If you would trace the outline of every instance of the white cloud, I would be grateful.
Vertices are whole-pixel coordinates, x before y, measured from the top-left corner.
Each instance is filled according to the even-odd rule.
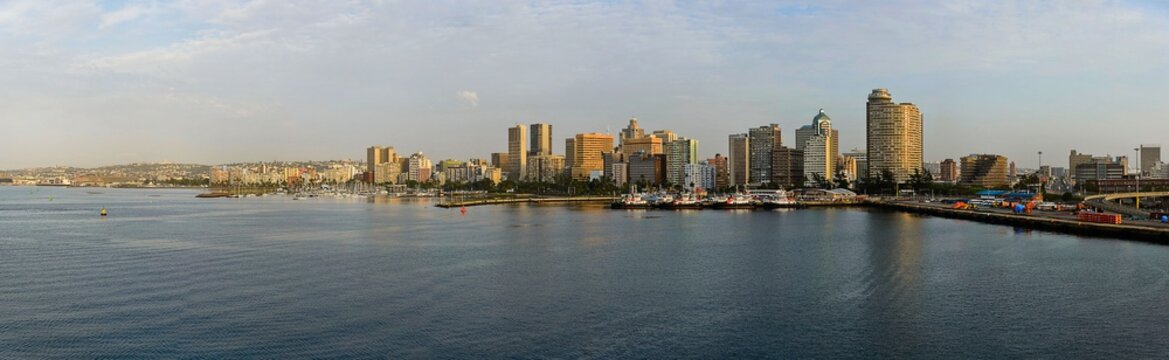
[[[460,90],[454,95],[458,98],[468,106],[473,109],[478,107],[479,98],[476,91]]]

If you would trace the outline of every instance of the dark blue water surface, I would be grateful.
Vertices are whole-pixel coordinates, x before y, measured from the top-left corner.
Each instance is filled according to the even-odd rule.
[[[203,357],[500,358],[670,358],[773,357],[777,358],[908,357],[1096,357],[1169,357],[1169,247],[1022,230],[1001,226],[864,209],[826,209],[787,211],[616,211],[597,206],[515,205],[470,208],[465,216],[424,201],[264,198],[196,200],[194,191],[92,189],[0,187],[0,358]],[[110,209],[108,219],[97,216],[102,205]]]

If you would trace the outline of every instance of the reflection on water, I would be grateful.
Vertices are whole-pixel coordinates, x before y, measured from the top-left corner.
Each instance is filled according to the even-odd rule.
[[[482,206],[459,210],[433,208],[434,199],[374,198],[370,200],[274,197],[239,199],[195,199],[192,191],[102,189],[103,195],[67,189],[0,188],[0,322],[0,358],[187,357],[444,357],[633,358],[656,357],[744,358],[933,357],[1064,357],[1090,353],[1110,357],[1162,357],[1168,350],[1160,338],[1169,316],[1162,308],[1169,298],[1168,248],[1137,243],[1091,239],[954,220],[862,209],[625,211],[594,204]],[[102,206],[111,209],[107,220],[96,216]]]

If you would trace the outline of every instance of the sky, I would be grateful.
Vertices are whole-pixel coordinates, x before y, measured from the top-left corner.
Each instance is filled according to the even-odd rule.
[[[822,107],[840,131],[842,151],[865,147],[865,101],[872,88],[888,88],[897,102],[914,102],[924,114],[926,161],[936,161],[977,153],[1001,153],[1025,168],[1037,165],[1042,150],[1044,164],[1066,166],[1068,151],[1131,156],[1140,143],[1169,145],[1169,26],[1169,3],[1154,1],[693,1],[387,1],[201,0],[156,1],[0,0],[0,169],[61,165],[87,167],[138,162],[227,163],[245,161],[363,159],[366,146],[391,144],[400,153],[422,152],[434,159],[488,158],[491,152],[506,152],[506,127],[539,122],[553,124],[554,152],[562,155],[564,139],[580,132],[618,132],[634,115],[647,130],[668,129],[698,140],[701,157],[727,152],[727,135],[775,122],[782,127],[785,145]]]

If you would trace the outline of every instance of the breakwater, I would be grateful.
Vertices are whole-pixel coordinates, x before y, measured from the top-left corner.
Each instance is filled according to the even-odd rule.
[[[1015,226],[1079,235],[1121,238],[1161,244],[1169,244],[1169,228],[1145,225],[1131,224],[1110,224],[1083,222],[1075,220],[1055,218],[1038,214],[1018,214],[973,210],[960,210],[941,207],[900,202],[882,202],[874,201],[867,204],[872,207],[951,218]]]

